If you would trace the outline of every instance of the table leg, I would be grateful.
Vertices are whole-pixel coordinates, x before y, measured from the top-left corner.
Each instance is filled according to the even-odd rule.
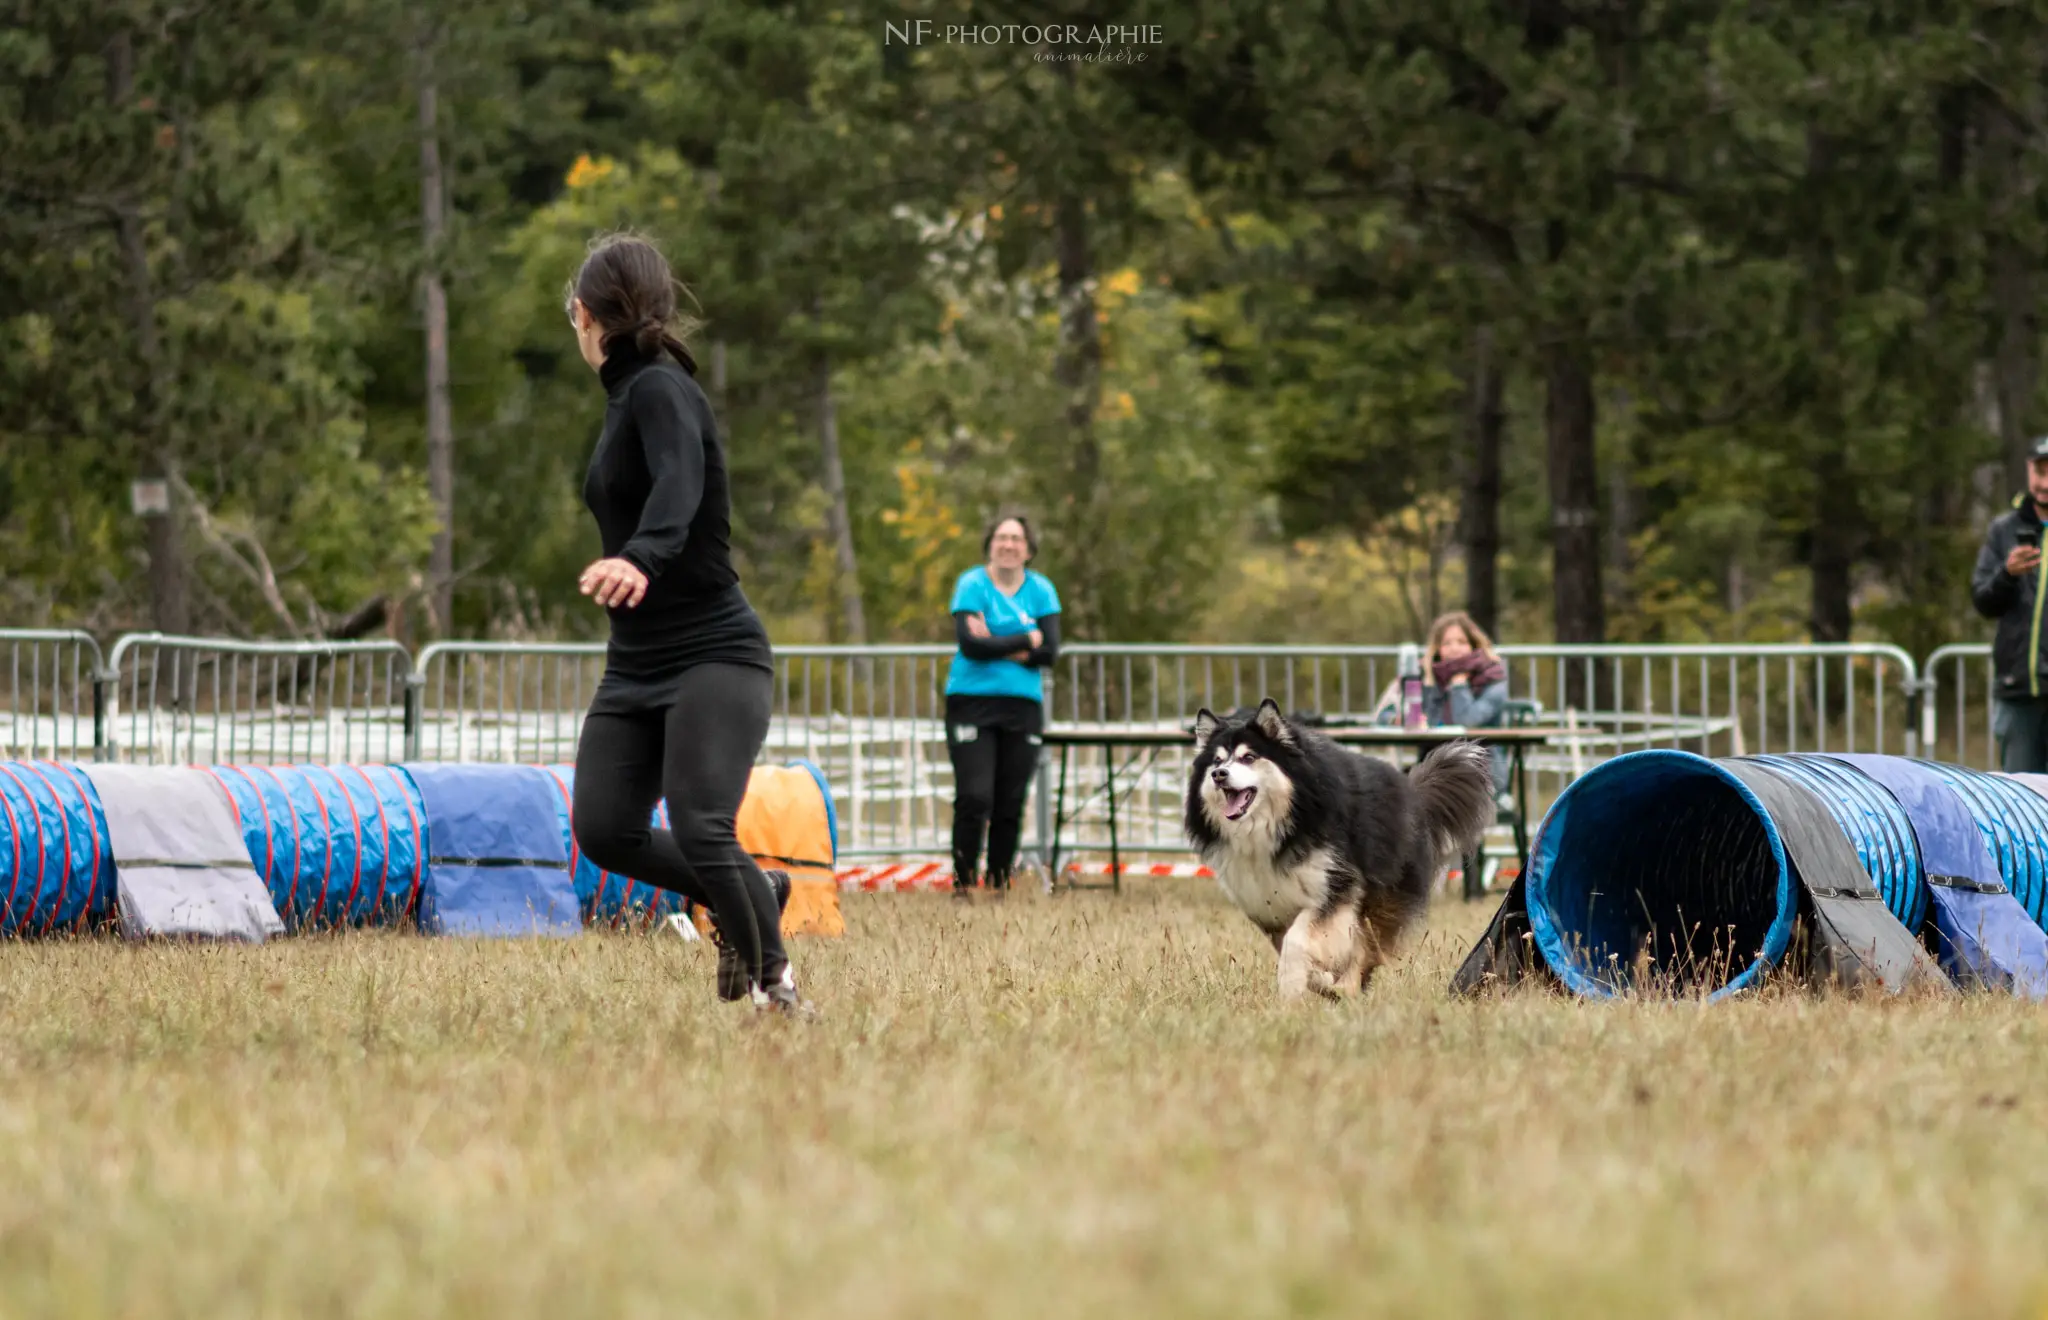
[[[1057,892],[1061,874],[1061,842],[1066,821],[1064,806],[1067,784],[1070,747],[1063,743],[1059,750],[1059,770],[1051,835],[1049,847],[1049,869],[1048,884],[1049,892]]]
[[[1105,785],[1108,798],[1108,809],[1112,878],[1112,891],[1120,894],[1121,884],[1121,871],[1116,791],[1115,781],[1116,773],[1114,749],[1105,747]]]
[[[1525,746],[1517,742],[1514,748],[1514,763],[1512,771],[1515,785],[1516,810],[1514,820],[1514,830],[1521,874],[1526,876],[1529,862],[1529,852],[1527,828],[1528,800],[1526,785]]]

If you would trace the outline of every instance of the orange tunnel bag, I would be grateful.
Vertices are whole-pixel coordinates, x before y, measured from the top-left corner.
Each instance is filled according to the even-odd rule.
[[[819,777],[805,765],[755,767],[735,825],[740,844],[763,868],[783,868],[791,877],[792,893],[782,921],[782,933],[839,937],[845,932],[835,875],[836,853],[836,823],[830,799]]]

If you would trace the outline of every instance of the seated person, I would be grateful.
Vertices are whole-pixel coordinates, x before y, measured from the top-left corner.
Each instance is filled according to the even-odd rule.
[[[1494,653],[1493,643],[1465,611],[1458,611],[1445,614],[1433,622],[1424,654],[1421,697],[1424,716],[1431,728],[1448,725],[1469,728],[1499,727],[1510,691],[1505,663]],[[1395,681],[1389,701],[1384,698],[1375,716],[1376,723],[1390,724],[1399,722],[1399,680]],[[1507,793],[1508,764],[1497,748],[1492,751],[1492,772],[1497,793]]]

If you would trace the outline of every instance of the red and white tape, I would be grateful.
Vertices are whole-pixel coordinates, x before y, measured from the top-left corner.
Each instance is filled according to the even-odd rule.
[[[1194,878],[1213,878],[1213,872],[1205,866],[1193,863],[1123,863],[1120,868],[1123,876]],[[1106,863],[1085,865],[1074,863],[1063,867],[1063,873],[1093,876],[1110,876],[1117,869]]]
[[[951,889],[954,874],[949,862],[937,860],[911,860],[882,864],[853,866],[840,869],[836,874],[837,885],[844,891],[879,892]],[[1195,878],[1213,878],[1213,874],[1207,867],[1192,863],[1124,863],[1121,869],[1124,876]],[[1113,871],[1108,863],[1069,863],[1061,869],[1064,875],[1109,876]]]
[[[915,860],[842,868],[835,874],[840,890],[864,892],[939,891],[951,889],[954,876],[949,862],[937,860]],[[1121,869],[1124,876],[1213,879],[1213,871],[1197,863],[1124,863]],[[1113,873],[1109,863],[1069,863],[1061,869],[1065,876],[1107,877]],[[1501,866],[1498,880],[1512,879],[1519,869],[1511,858]],[[1451,868],[1447,877],[1454,883],[1462,880],[1461,868]]]
[[[840,889],[848,891],[885,892],[950,889],[954,880],[949,862],[924,860],[846,867],[836,872],[836,879]]]

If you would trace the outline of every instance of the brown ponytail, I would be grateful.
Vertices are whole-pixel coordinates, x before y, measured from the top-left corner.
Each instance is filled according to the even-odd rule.
[[[641,356],[652,359],[667,350],[690,375],[696,374],[696,364],[682,336],[695,325],[679,316],[677,294],[681,287],[661,253],[651,242],[630,234],[614,234],[595,240],[573,283],[574,295],[603,328],[605,339],[628,336]]]

